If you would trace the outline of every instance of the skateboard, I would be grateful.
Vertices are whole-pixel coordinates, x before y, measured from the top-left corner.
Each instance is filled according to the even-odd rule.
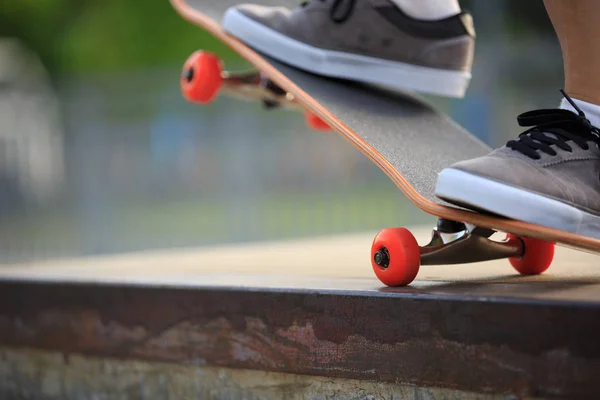
[[[263,54],[227,33],[218,22],[228,7],[235,4],[231,1],[214,2],[206,0],[170,0],[173,7],[183,18],[209,33],[232,49],[256,69],[250,80],[227,71],[218,57],[205,49],[192,54],[184,64],[180,84],[185,98],[207,105],[223,89],[230,92],[254,91],[253,99],[260,99],[270,107],[301,107],[316,119],[323,130],[330,129],[344,138],[382,170],[397,187],[417,208],[439,219],[428,243],[421,246],[407,229],[401,227],[382,229],[374,239],[370,250],[371,265],[377,278],[386,286],[407,286],[416,278],[421,265],[442,265],[459,264],[506,258],[517,272],[524,275],[540,274],[548,269],[554,256],[555,244],[600,255],[600,239],[593,238],[466,209],[445,202],[434,195],[436,177],[441,170],[455,162],[485,155],[492,149],[414,93],[405,93],[307,73]],[[506,236],[502,239],[491,238],[496,232]]]

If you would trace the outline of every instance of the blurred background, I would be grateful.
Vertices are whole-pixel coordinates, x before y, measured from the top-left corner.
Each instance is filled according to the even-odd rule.
[[[265,111],[261,105],[223,97],[204,107],[187,103],[180,94],[179,79],[182,64],[193,51],[203,48],[219,52],[229,69],[245,69],[247,65],[202,31],[179,17],[166,0],[135,1],[131,0],[4,0],[0,12],[0,263],[136,251],[337,234],[436,222],[410,204],[381,171],[338,135],[312,131],[305,125],[302,114],[289,111]],[[564,77],[560,49],[541,0],[476,0],[460,2],[473,13],[478,36],[473,79],[466,98],[458,101],[427,97],[490,146],[499,146],[520,132],[515,115],[532,108],[557,106]]]

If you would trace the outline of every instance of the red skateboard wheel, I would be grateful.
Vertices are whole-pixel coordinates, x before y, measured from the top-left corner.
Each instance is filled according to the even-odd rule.
[[[196,51],[188,58],[184,64],[180,83],[183,96],[189,101],[204,104],[210,103],[218,93],[223,81],[221,60],[216,55],[201,51]]]
[[[509,261],[514,268],[522,275],[535,275],[540,274],[547,270],[552,263],[555,251],[555,247],[554,243],[547,242],[536,238],[524,238],[511,234],[507,234],[508,238],[513,239],[517,238],[523,241],[524,247],[524,254],[520,257],[509,258]]]
[[[420,266],[420,248],[414,236],[406,228],[392,228],[382,230],[374,239],[371,250],[371,261],[373,269],[376,275],[381,282],[388,286],[404,286],[410,284],[417,276]]]
[[[310,111],[306,110],[304,114],[306,123],[311,129],[319,131],[330,131],[331,129],[329,125],[324,121],[316,115]]]

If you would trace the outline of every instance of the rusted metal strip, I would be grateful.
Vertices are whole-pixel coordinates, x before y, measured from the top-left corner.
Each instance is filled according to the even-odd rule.
[[[576,399],[600,393],[600,303],[526,300],[391,291],[376,293],[257,289],[169,287],[132,285],[64,284],[1,281],[0,286],[0,346],[17,348],[24,347],[92,356],[316,375],[327,377],[392,382],[475,392]]]

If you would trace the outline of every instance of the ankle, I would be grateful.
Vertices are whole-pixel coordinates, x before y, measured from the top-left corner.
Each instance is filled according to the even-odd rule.
[[[592,103],[570,95],[572,99],[577,105],[585,114],[587,119],[595,126],[600,128],[600,105]],[[563,109],[569,110],[576,113],[577,112],[567,100],[563,98],[560,104],[560,108]]]

